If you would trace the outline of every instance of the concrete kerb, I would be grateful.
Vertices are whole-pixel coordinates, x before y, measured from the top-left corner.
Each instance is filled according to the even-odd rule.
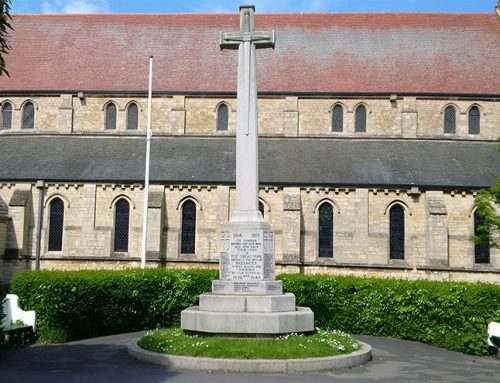
[[[230,359],[168,355],[144,350],[137,345],[137,341],[132,341],[127,347],[129,356],[142,361],[167,367],[176,370],[218,371],[227,372],[268,373],[281,373],[285,374],[327,371],[343,368],[347,368],[361,365],[371,360],[372,356],[372,349],[370,345],[358,341],[362,348],[352,353],[328,357],[296,359],[278,360],[256,359],[252,360],[246,359]]]

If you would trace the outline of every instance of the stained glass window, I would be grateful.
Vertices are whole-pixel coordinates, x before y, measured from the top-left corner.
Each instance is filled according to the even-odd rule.
[[[196,223],[196,204],[191,200],[187,200],[182,206],[181,248],[181,254],[191,254],[195,253]]]
[[[128,201],[124,198],[120,198],[115,205],[115,216],[114,239],[114,252],[128,252],[129,232],[129,216],[130,206]]]
[[[404,209],[400,205],[396,204],[390,210],[390,259],[404,259],[405,232]]]
[[[490,250],[489,246],[485,245],[475,244],[474,252],[475,256],[475,263],[490,263]],[[476,236],[479,234],[480,228],[478,228],[484,224],[484,219],[476,210],[474,213],[474,235]]]
[[[63,230],[64,220],[64,203],[60,198],[56,198],[51,201],[50,205],[49,218],[49,232],[48,251],[61,251],[62,249]]]
[[[319,257],[324,257],[333,258],[333,209],[330,204],[325,202],[319,208]]]

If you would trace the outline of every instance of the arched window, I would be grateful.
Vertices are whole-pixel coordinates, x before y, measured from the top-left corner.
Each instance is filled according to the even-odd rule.
[[[333,258],[333,208],[329,203],[325,202],[318,208],[319,214],[319,257],[324,257]]]
[[[128,252],[129,232],[129,217],[130,205],[128,201],[124,198],[120,198],[115,204],[115,214],[114,237],[114,252]]]
[[[227,131],[228,129],[228,108],[226,104],[220,104],[217,110],[217,131]]]
[[[456,132],[456,112],[454,107],[450,106],[447,106],[444,112],[444,133],[453,134],[457,133]]]
[[[127,113],[127,130],[137,130],[138,128],[138,108],[137,104],[133,103],[132,103],[128,106]]]
[[[261,213],[263,218],[264,216],[265,218],[265,214],[264,211],[265,211],[263,202],[261,201],[259,201],[259,210]]]
[[[469,113],[469,134],[480,134],[480,111],[478,107],[474,106],[470,108]]]
[[[196,204],[191,200],[187,200],[182,206],[181,248],[181,254],[195,254],[196,220]]]
[[[116,129],[116,106],[112,103],[110,103],[106,106],[105,111],[105,129],[112,130]]]
[[[355,116],[355,132],[366,132],[366,110],[365,106],[361,105],[357,108],[356,107]]]
[[[49,217],[49,230],[48,251],[62,251],[63,230],[64,220],[64,204],[61,198],[55,198],[50,202]]]
[[[22,129],[34,129],[34,116],[35,110],[34,105],[32,102],[28,102],[24,105],[23,109],[22,118]]]
[[[12,121],[12,106],[10,103],[6,102],[2,107],[2,111],[1,118],[2,118],[1,127],[2,130],[7,130],[11,129]]]
[[[475,263],[490,263],[490,249],[488,245],[483,245],[475,244],[474,251]],[[480,234],[480,228],[484,223],[484,219],[476,210],[474,213],[474,235],[477,236]]]
[[[343,130],[343,109],[341,105],[335,105],[332,111],[332,132],[342,132]]]
[[[404,211],[403,207],[397,203],[396,205],[392,206],[390,210],[390,259],[404,259],[405,232]]]

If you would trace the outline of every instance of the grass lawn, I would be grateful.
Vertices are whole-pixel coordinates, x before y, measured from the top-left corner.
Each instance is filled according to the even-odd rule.
[[[252,359],[288,359],[329,356],[350,353],[359,349],[359,344],[349,335],[339,331],[317,329],[313,334],[307,335],[290,334],[272,338],[242,338],[188,336],[179,328],[168,328],[149,332],[137,343],[141,348],[156,352],[174,355],[199,356],[223,358]]]

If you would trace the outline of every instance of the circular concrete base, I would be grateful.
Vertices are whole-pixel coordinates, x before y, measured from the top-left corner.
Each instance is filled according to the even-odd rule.
[[[148,363],[156,364],[179,370],[184,369],[188,370],[211,371],[236,372],[267,373],[285,373],[283,374],[325,371],[356,366],[363,364],[371,360],[371,346],[362,342],[357,341],[361,345],[360,349],[352,353],[328,357],[279,360],[259,359],[229,359],[202,357],[181,356],[164,354],[148,351],[141,348],[137,345],[137,340],[128,345],[128,354],[132,357]]]

